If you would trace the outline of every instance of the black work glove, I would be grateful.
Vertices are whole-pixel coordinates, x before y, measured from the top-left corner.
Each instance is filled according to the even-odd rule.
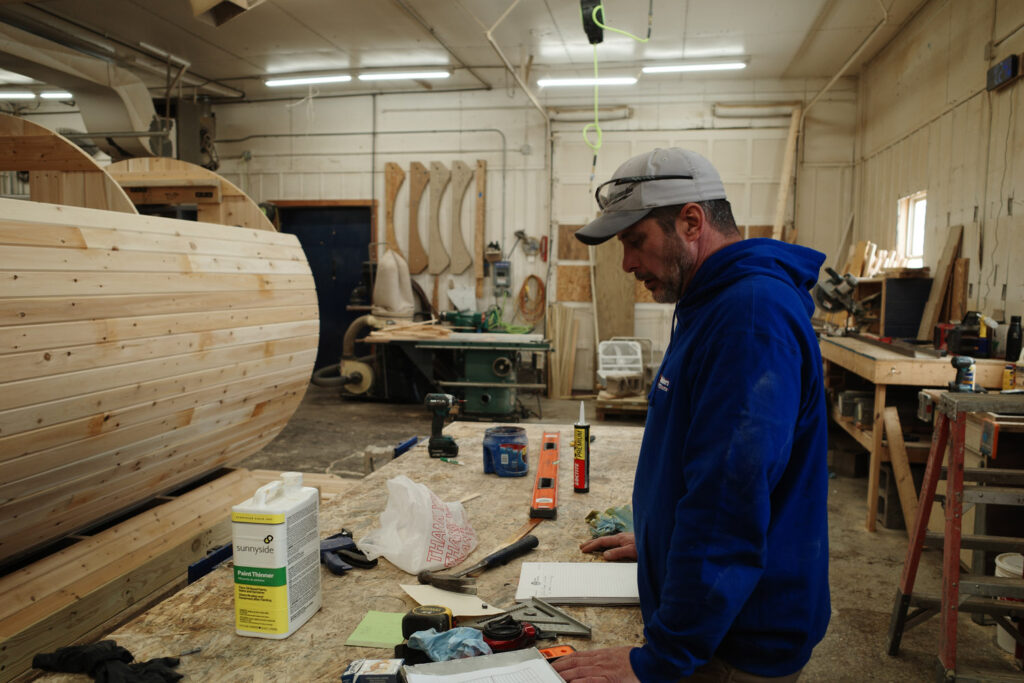
[[[139,663],[127,663],[115,660],[109,661],[101,665],[94,675],[97,683],[174,683],[184,677],[172,668],[179,664],[179,659],[175,657],[162,657]]]
[[[112,640],[105,640],[90,644],[63,647],[51,653],[41,653],[34,656],[32,666],[46,671],[91,674],[106,662],[116,662],[127,663],[133,660],[132,654],[124,648],[119,646]]]

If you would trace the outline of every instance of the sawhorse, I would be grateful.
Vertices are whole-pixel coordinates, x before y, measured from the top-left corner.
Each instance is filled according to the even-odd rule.
[[[979,412],[1024,414],[1024,395],[948,393],[940,394],[935,413],[935,425],[921,493],[890,624],[888,653],[894,657],[898,653],[903,632],[938,612],[941,616],[941,630],[936,681],[999,681],[997,676],[978,678],[957,673],[957,618],[959,612],[988,614],[1016,637],[1018,658],[1024,639],[1011,618],[1024,618],[1024,603],[1001,600],[996,598],[1024,599],[1024,579],[967,575],[961,576],[960,548],[1006,552],[1024,552],[1024,537],[962,535],[964,503],[1024,506],[1024,470],[986,468],[964,469],[964,439],[967,413]],[[942,596],[920,594],[913,591],[925,539],[943,543]],[[950,436],[952,440],[946,478],[944,534],[928,535],[927,526]]]

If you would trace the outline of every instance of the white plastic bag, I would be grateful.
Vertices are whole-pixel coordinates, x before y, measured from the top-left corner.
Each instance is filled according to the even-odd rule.
[[[461,502],[445,503],[426,486],[415,482],[402,474],[386,481],[389,496],[386,507],[380,518],[380,527],[373,530],[358,542],[358,547],[370,559],[382,556],[401,569],[411,574],[416,574],[423,570],[436,571],[459,564],[476,548],[477,538]]]

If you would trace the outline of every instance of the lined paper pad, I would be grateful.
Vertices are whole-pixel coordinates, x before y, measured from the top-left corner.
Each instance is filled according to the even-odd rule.
[[[612,605],[639,604],[636,563],[586,562],[579,563],[559,562],[523,562],[519,582],[515,598],[517,602],[537,597],[554,604],[607,604]]]

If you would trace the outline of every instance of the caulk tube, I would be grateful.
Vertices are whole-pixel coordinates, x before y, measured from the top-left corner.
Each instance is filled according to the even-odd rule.
[[[585,493],[589,491],[590,443],[590,426],[586,423],[584,411],[584,402],[580,401],[580,416],[578,421],[574,426],[573,484],[574,492],[579,493]]]

